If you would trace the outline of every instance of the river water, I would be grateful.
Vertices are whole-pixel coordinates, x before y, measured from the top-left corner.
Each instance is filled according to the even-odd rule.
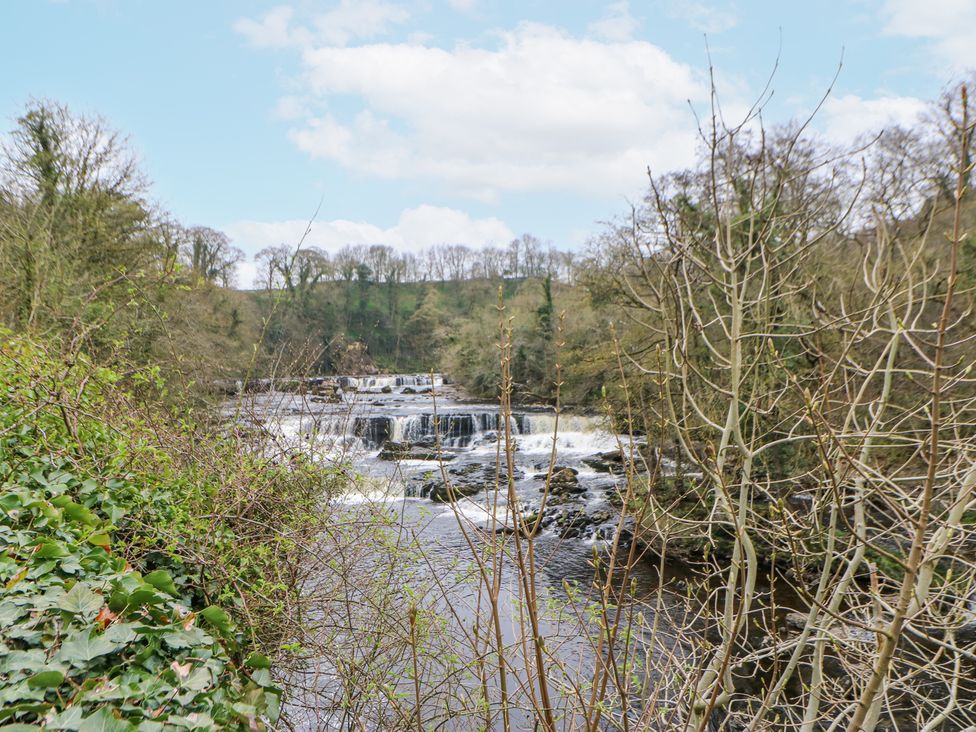
[[[524,586],[515,565],[512,506],[507,505],[502,423],[497,405],[475,402],[437,376],[340,377],[341,393],[327,397],[272,391],[246,396],[246,414],[282,445],[302,451],[353,476],[348,492],[335,498],[327,509],[357,531],[359,550],[348,555],[349,538],[323,543],[322,569],[309,591],[323,597],[306,647],[319,649],[296,674],[289,716],[301,729],[382,729],[402,726],[405,707],[417,708],[409,643],[384,645],[386,634],[410,634],[407,607],[416,607],[429,618],[420,665],[423,729],[483,729],[489,724],[467,710],[487,688],[490,726],[500,729],[497,674],[482,685],[471,676],[478,660],[492,655],[474,642],[458,651],[458,639],[483,633],[488,613],[479,561],[497,560],[501,634],[508,653],[511,715],[515,729],[532,729],[531,655],[525,652]],[[580,691],[591,679],[597,658],[594,643],[599,634],[592,612],[596,588],[594,565],[604,561],[615,534],[623,528],[621,548],[629,547],[631,525],[619,521],[616,496],[623,488],[622,472],[606,461],[607,453],[629,447],[628,438],[611,433],[601,417],[564,414],[541,408],[517,410],[510,418],[515,493],[523,516],[536,516],[551,463],[565,480],[543,512],[543,529],[535,544],[535,590],[544,609],[540,631],[546,638],[546,665],[562,730],[579,724]],[[635,699],[660,685],[653,671],[656,657],[673,659],[679,644],[665,616],[682,613],[681,600],[665,591],[653,558],[639,559],[631,569],[628,595],[641,615],[628,642],[640,663],[635,672]],[[390,692],[376,693],[378,664],[395,671]],[[370,692],[349,688],[349,663],[355,665],[357,679],[370,679]],[[627,714],[636,719],[643,713],[640,703],[630,702]]]

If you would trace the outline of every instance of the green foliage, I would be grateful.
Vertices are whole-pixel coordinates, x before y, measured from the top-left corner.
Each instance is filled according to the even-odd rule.
[[[184,386],[206,374],[210,379],[245,362],[246,346],[254,340],[257,317],[250,314],[241,296],[213,283],[228,285],[239,254],[222,233],[201,227],[186,229],[171,221],[145,196],[147,187],[125,140],[98,118],[73,115],[63,104],[32,100],[0,147],[0,323],[43,339],[49,345],[69,352],[83,350],[101,362],[158,366],[173,381],[182,380]]]
[[[286,490],[273,498],[260,491],[284,486],[285,471],[264,465],[259,457],[216,452],[215,442],[197,432],[193,441],[212,457],[188,470],[177,448],[164,451],[152,443],[161,426],[151,431],[133,414],[110,413],[114,400],[122,398],[116,374],[80,361],[68,367],[24,340],[0,333],[0,482],[0,623],[6,630],[0,648],[0,721],[65,729],[252,729],[276,717],[280,693],[272,686],[267,656],[255,650],[254,637],[274,645],[283,635],[279,616],[294,585],[284,582],[283,560],[295,546],[282,539],[268,552],[269,537],[306,523],[317,496],[310,475],[303,482],[301,465],[286,477],[306,490],[297,506]],[[235,515],[215,520],[212,514],[232,514],[225,502],[239,498],[219,490],[231,465],[238,476],[264,474],[264,483],[247,485],[253,502],[275,503],[279,523],[262,533],[244,529],[256,513],[239,505]]]

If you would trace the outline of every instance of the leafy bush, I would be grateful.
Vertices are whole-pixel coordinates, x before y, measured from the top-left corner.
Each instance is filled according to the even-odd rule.
[[[241,446],[196,435],[187,427],[164,434],[134,413],[118,411],[117,375],[79,360],[65,364],[25,340],[0,334],[0,569],[0,627],[7,629],[0,640],[0,721],[1,729],[255,729],[276,718],[281,694],[272,684],[269,659],[255,650],[257,638],[279,643],[287,633],[282,617],[301,580],[289,563],[322,481],[302,465],[275,466],[256,455],[230,451]],[[225,491],[229,470],[252,479],[238,491]],[[175,448],[189,444],[208,453],[210,462],[195,461]],[[273,525],[257,518],[274,510],[281,520]],[[226,611],[214,603],[228,600]]]

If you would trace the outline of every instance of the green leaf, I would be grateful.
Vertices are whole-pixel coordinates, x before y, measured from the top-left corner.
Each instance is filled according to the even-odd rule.
[[[89,509],[79,504],[71,502],[63,507],[63,514],[70,520],[89,526],[97,526],[100,522],[99,518]]]
[[[164,570],[157,570],[147,575],[143,578],[145,582],[160,590],[165,592],[175,597],[179,597],[179,593],[174,583],[170,574]]]
[[[270,669],[271,665],[270,660],[265,656],[256,652],[252,652],[245,661],[245,664],[249,667],[257,669]]]
[[[136,639],[137,635],[134,629],[138,625],[135,623],[116,623],[111,625],[103,632],[102,637],[118,647],[126,645]]]
[[[157,605],[162,603],[165,598],[160,595],[150,586],[146,586],[136,590],[129,595],[127,599],[127,605],[132,608],[141,608],[150,605]]]
[[[61,542],[50,540],[46,540],[37,544],[38,550],[34,553],[34,557],[41,559],[63,558],[69,556],[70,553]]]
[[[116,718],[112,711],[107,707],[102,707],[98,711],[82,720],[78,728],[79,732],[129,732],[137,728],[129,722]]]
[[[19,617],[28,611],[24,608],[20,607],[12,602],[7,602],[0,603],[0,627],[11,627]]]
[[[88,537],[87,541],[95,546],[108,547],[111,542],[109,535],[105,532],[95,532]]]
[[[81,706],[70,705],[59,713],[46,717],[46,729],[59,729],[76,730],[81,722],[84,710]]]
[[[74,665],[81,667],[97,657],[111,653],[116,650],[117,644],[108,638],[96,634],[90,629],[76,632],[70,635],[62,644],[60,651],[60,658]]]
[[[57,688],[64,682],[65,674],[58,670],[47,670],[35,674],[28,679],[28,686],[33,689],[47,688]]]
[[[207,622],[219,631],[223,636],[232,637],[234,632],[232,620],[228,614],[221,608],[217,606],[209,606],[199,613]]]
[[[103,605],[103,597],[89,588],[85,583],[77,582],[70,591],[66,592],[58,602],[58,607],[66,612],[83,615],[96,613]]]

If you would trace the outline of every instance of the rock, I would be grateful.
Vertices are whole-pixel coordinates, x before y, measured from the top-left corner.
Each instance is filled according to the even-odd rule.
[[[368,347],[364,342],[358,341],[348,342],[341,340],[333,345],[332,352],[332,358],[336,371],[340,373],[363,375],[376,375],[378,370],[368,353]]]
[[[217,379],[212,382],[212,387],[217,393],[228,396],[234,396],[239,394],[242,389],[242,385],[240,381],[229,379]]]
[[[561,493],[556,493],[550,492],[547,499],[547,506],[559,506],[569,504],[577,504],[587,495],[584,493],[567,492]]]
[[[455,459],[458,455],[437,449],[435,445],[417,445],[386,441],[377,458],[384,460],[415,460],[438,461],[449,461]]]
[[[583,463],[598,472],[617,474],[624,474],[630,464],[629,455],[629,449],[622,452],[618,449],[605,452],[584,459]],[[648,468],[654,469],[658,459],[656,451],[645,445],[635,447],[633,464],[636,472],[647,472]]]
[[[433,481],[423,487],[430,489],[426,491],[426,495],[432,502],[443,503],[451,502],[460,498],[474,495],[478,493],[482,490],[482,486],[472,483],[456,483],[452,481],[450,488],[442,481]]]
[[[452,467],[449,471],[450,475],[465,477],[470,476],[483,471],[485,466],[477,463],[471,463],[466,465]]]
[[[479,463],[466,463],[447,467],[447,476],[451,486],[450,492],[438,471],[428,471],[408,485],[406,489],[406,496],[428,498],[435,502],[449,502],[453,499],[470,496],[486,490],[492,490],[495,486],[495,465]],[[401,443],[393,443],[397,455],[405,455],[409,459],[418,459],[413,457],[418,453],[418,445],[409,450],[404,450]],[[516,480],[524,477],[519,470],[516,475]],[[444,457],[454,458],[452,453]],[[432,448],[419,446],[422,450]],[[504,490],[504,482],[500,488]]]
[[[405,395],[412,395],[417,394],[417,390],[412,387],[409,386],[402,388],[401,393]]]
[[[623,456],[619,450],[615,450],[601,453],[593,457],[583,459],[583,463],[592,468],[597,472],[610,473],[620,473],[624,472],[624,463]]]
[[[577,494],[585,493],[586,489],[578,482],[578,471],[569,467],[559,467],[554,469],[549,481],[549,494],[554,495]],[[542,490],[546,490],[544,486]]]
[[[785,627],[793,631],[801,631],[806,626],[807,620],[807,615],[796,611],[788,611],[783,618],[783,623]]]
[[[385,394],[389,394],[393,392],[393,390],[391,386],[387,385],[381,388],[381,392]]]

